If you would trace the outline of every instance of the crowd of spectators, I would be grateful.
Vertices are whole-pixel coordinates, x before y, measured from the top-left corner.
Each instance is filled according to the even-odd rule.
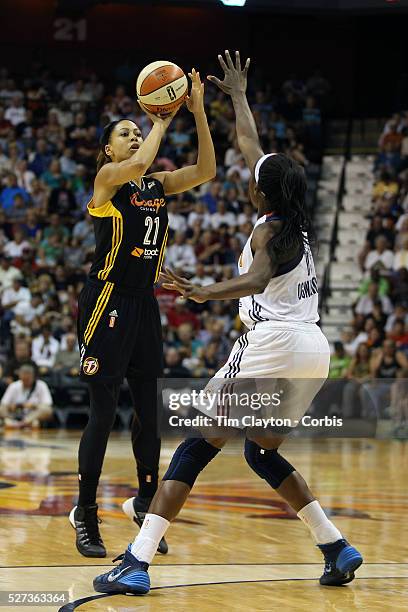
[[[395,115],[386,122],[379,141],[379,151],[375,159],[373,170],[372,204],[364,246],[358,258],[362,276],[358,299],[353,308],[352,328],[343,332],[343,343],[337,343],[331,362],[330,377],[337,380],[334,388],[342,392],[342,414],[346,416],[389,417],[393,419],[395,434],[408,437],[408,206],[408,111]]]
[[[3,389],[18,378],[21,365],[29,361],[50,387],[78,380],[78,348],[75,342],[77,299],[92,262],[94,243],[92,220],[86,210],[92,192],[99,138],[104,125],[115,119],[126,118],[136,121],[145,138],[150,128],[150,120],[141,111],[127,87],[119,83],[104,84],[96,74],[90,72],[73,81],[53,78],[47,70],[38,68],[36,76],[18,79],[5,68],[0,71],[0,377]],[[255,212],[248,199],[249,172],[237,146],[233,106],[223,93],[210,85],[206,89],[206,106],[217,155],[217,177],[212,183],[170,199],[168,203],[170,237],[166,257],[167,264],[202,285],[235,276],[238,256],[253,227]],[[241,330],[235,302],[186,303],[183,299],[158,287],[157,294],[161,309],[165,346],[165,376],[211,376],[225,360],[234,340]],[[312,187],[308,195],[308,205],[312,206],[321,153],[321,117],[319,108],[329,86],[320,74],[306,81],[291,76],[277,92],[253,89],[251,103],[264,150],[282,151],[292,156],[305,167]],[[191,115],[183,108],[170,126],[152,170],[171,170],[196,161],[196,135]]]

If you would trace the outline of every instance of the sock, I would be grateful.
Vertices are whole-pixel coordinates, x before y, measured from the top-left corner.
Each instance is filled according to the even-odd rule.
[[[160,541],[169,527],[170,522],[164,518],[158,515],[147,513],[139,533],[132,544],[131,551],[132,555],[140,561],[150,564],[157,550]]]
[[[335,542],[343,537],[340,532],[335,526],[327,517],[317,500],[314,500],[308,504],[298,512],[297,516],[305,523],[310,530],[317,544],[326,544]]]

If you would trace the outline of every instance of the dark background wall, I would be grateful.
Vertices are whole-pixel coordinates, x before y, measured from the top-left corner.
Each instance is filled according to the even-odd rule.
[[[356,115],[382,115],[408,106],[407,88],[408,58],[407,14],[393,11],[394,3],[378,14],[362,14],[339,11],[292,14],[220,8],[216,6],[175,7],[156,2],[154,6],[145,3],[93,5],[86,9],[86,3],[70,4],[71,10],[61,9],[54,0],[3,0],[0,4],[0,21],[4,24],[0,44],[0,54],[22,76],[35,71],[33,59],[45,63],[58,74],[69,72],[74,77],[84,65],[94,66],[98,73],[111,78],[120,65],[127,62],[135,74],[145,64],[156,59],[172,59],[188,70],[193,65],[199,66],[203,72],[216,70],[216,54],[227,48],[238,49],[253,59],[252,78],[255,85],[259,80],[259,73],[276,89],[292,72],[302,77],[310,76],[314,69],[320,68],[333,85],[334,94],[331,101],[330,112],[333,116],[344,116],[352,112]]]

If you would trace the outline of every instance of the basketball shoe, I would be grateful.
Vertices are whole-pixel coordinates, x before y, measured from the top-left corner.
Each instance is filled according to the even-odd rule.
[[[76,506],[70,511],[69,520],[76,533],[76,546],[78,550],[83,556],[90,557],[106,557],[106,550],[99,531],[99,524],[101,521],[98,517],[97,512],[98,508],[97,504],[85,506]]]
[[[122,504],[122,508],[125,514],[139,526],[139,529],[142,525],[152,499],[148,498],[133,497],[128,499]],[[168,550],[168,546],[166,541],[164,537],[160,540],[157,551],[163,554],[167,554]]]
[[[362,555],[343,538],[333,543],[318,545],[318,547],[324,555],[325,563],[324,572],[319,581],[321,585],[328,586],[339,586],[351,582],[355,577],[354,572],[362,564],[363,560]]]
[[[113,562],[121,559],[121,563],[112,570],[98,576],[94,579],[93,584],[95,591],[104,593],[145,594],[149,592],[150,588],[150,578],[148,572],[148,563],[138,561],[131,553],[131,545],[130,543],[124,554],[118,556]]]

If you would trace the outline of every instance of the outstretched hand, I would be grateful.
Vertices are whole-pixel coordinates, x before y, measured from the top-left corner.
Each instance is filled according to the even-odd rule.
[[[250,63],[250,57],[246,60],[244,68],[242,70],[239,50],[235,52],[235,66],[232,60],[229,52],[227,49],[225,52],[226,62],[222,55],[218,55],[218,60],[224,72],[224,77],[223,81],[212,75],[207,76],[208,80],[218,86],[222,91],[231,96],[237,93],[245,93],[247,86],[247,75]]]
[[[202,83],[200,77],[200,73],[193,68],[191,73],[188,74],[192,82],[192,85],[190,94],[186,100],[186,106],[190,112],[195,113],[204,112],[204,83]]]
[[[163,287],[169,290],[178,291],[182,296],[182,297],[190,299],[198,303],[203,303],[208,299],[205,290],[201,287],[192,283],[187,279],[175,274],[172,270],[165,268],[160,275],[160,281],[163,281]]]

